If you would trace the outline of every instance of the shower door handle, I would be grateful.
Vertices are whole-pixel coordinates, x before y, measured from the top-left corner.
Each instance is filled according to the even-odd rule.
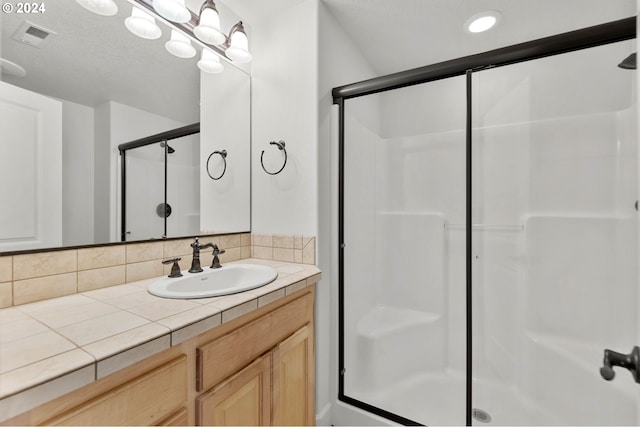
[[[617,366],[625,368],[631,372],[636,382],[640,384],[640,347],[636,346],[632,350],[630,354],[623,354],[607,349],[604,350],[603,367],[600,368],[600,374],[605,380],[610,381],[615,377],[615,373],[612,367]]]

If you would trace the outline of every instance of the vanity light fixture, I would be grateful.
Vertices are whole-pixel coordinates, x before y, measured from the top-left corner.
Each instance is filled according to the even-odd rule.
[[[118,8],[116,4],[113,0],[76,0],[76,2],[86,9],[94,13],[105,16],[113,16],[118,12]]]
[[[199,17],[198,24],[194,29],[194,33],[197,38],[206,43],[212,45],[222,45],[226,40],[226,36],[220,31],[220,18],[217,9],[213,0],[206,0],[201,7]]]
[[[196,55],[196,50],[191,44],[191,42],[188,37],[181,33],[177,31],[172,29],[171,34],[171,38],[165,45],[166,49],[173,55],[180,58],[190,58]]]
[[[201,58],[197,64],[200,70],[212,74],[216,74],[221,73],[224,69],[224,67],[220,61],[220,59],[214,52],[207,48],[203,48]]]
[[[132,15],[125,19],[125,25],[129,31],[138,36],[145,39],[157,39],[163,34],[160,28],[156,23],[155,18],[146,12],[134,6],[132,6]]]
[[[153,0],[153,8],[164,18],[171,21],[181,23],[188,23],[191,19],[191,13],[185,5],[185,0]]]
[[[225,51],[225,55],[229,58],[239,63],[246,63],[251,62],[252,56],[248,49],[248,40],[242,21],[240,21],[231,28],[228,43],[229,45]]]
[[[471,17],[465,22],[464,26],[465,30],[471,33],[477,33],[484,32],[492,28],[500,22],[502,15],[499,11],[491,10],[476,14]]]

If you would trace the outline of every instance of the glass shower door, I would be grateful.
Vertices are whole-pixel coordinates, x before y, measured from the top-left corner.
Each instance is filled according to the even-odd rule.
[[[464,425],[466,404],[465,383],[466,332],[465,323],[465,195],[466,191],[465,148],[465,78],[457,77],[346,100],[344,107],[344,226],[343,335],[341,352],[343,359],[341,386],[345,401],[401,423],[418,423],[434,425]]]
[[[473,205],[473,403],[475,424],[514,425],[638,425],[638,385],[625,369],[617,367],[614,381],[605,381],[600,374],[605,349],[628,353],[639,344],[638,293],[637,130],[636,73],[616,66],[637,48],[633,40],[473,73]]]
[[[161,238],[164,233],[164,214],[165,157],[164,148],[158,144],[152,144],[127,151],[126,158],[126,224],[125,237],[127,241],[135,241]]]

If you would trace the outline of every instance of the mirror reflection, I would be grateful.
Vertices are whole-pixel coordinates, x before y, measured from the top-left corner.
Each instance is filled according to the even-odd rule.
[[[196,65],[201,55],[201,47],[196,44],[197,54],[187,60],[168,54],[164,44],[171,38],[171,28],[159,22],[163,35],[155,40],[141,39],[126,29],[124,20],[132,14],[132,5],[124,0],[116,0],[119,12],[112,17],[93,14],[73,1],[46,2],[46,12],[37,14],[2,14],[0,24],[2,30],[0,88],[0,148],[5,154],[0,159],[0,177],[5,184],[0,191],[3,207],[0,213],[0,252],[115,242],[121,240],[120,216],[120,158],[118,145],[166,131],[201,122],[201,113],[206,122],[200,133],[168,144],[176,151],[168,156],[168,186],[173,194],[167,201],[188,222],[168,227],[166,238],[210,232],[237,232],[250,230],[249,133],[250,76],[223,59],[224,71],[219,74],[202,74]],[[228,150],[227,164],[229,168],[223,179],[210,183],[203,163],[212,151]],[[137,202],[150,194],[164,191],[164,180],[136,169],[130,177],[139,188]],[[163,198],[142,203],[126,215],[141,224],[148,224],[159,218],[156,210]],[[164,167],[164,148],[154,143],[149,157],[134,159],[154,170]],[[163,238],[164,230],[160,228],[127,237],[127,241]],[[183,182],[172,177],[185,177]]]

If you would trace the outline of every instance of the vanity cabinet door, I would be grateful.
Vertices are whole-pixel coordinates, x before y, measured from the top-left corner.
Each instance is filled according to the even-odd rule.
[[[307,325],[277,346],[272,352],[273,358],[273,425],[315,425],[315,396],[314,347],[313,330],[311,326]]]
[[[59,416],[45,422],[44,425],[154,425],[159,423],[170,414],[174,414],[187,404],[187,357],[183,355],[84,403]]]
[[[258,426],[271,424],[271,354],[267,353],[230,378],[224,381],[197,399],[197,425],[227,425]]]

